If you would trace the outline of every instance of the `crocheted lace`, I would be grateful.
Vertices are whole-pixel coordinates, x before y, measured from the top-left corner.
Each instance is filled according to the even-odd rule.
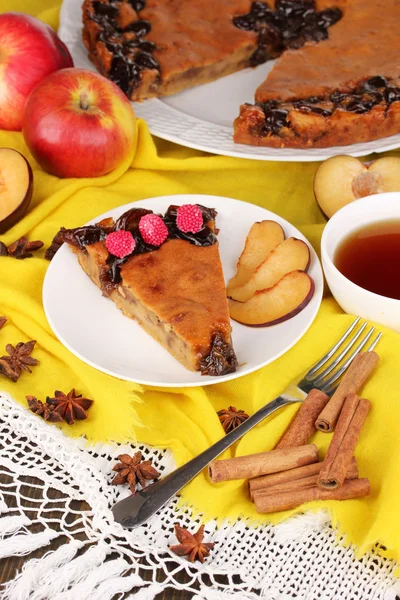
[[[400,587],[393,575],[396,565],[373,551],[359,560],[354,559],[354,549],[344,546],[323,512],[296,517],[277,526],[254,527],[240,519],[233,525],[207,522],[205,540],[217,542],[205,564],[192,564],[171,552],[167,546],[176,543],[173,525],[178,522],[194,531],[202,521],[201,516],[193,517],[189,508],[179,510],[177,499],[161,509],[146,525],[127,531],[114,521],[111,510],[113,504],[130,493],[125,487],[109,485],[113,476],[112,468],[119,454],[141,450],[164,476],[175,467],[170,452],[141,445],[101,444],[89,447],[83,439],[69,439],[55,426],[50,425],[18,404],[8,395],[0,393],[0,559],[11,556],[26,556],[24,568],[14,579],[0,586],[0,599],[5,600],[108,600],[126,595],[137,600],[151,600],[164,590],[170,588],[187,590],[198,600],[236,599],[300,600],[394,600]],[[51,550],[39,559],[30,559],[29,554],[39,548],[48,546],[57,538],[63,542],[56,551]],[[26,477],[37,477],[37,500],[28,497]],[[87,502],[87,508],[77,511],[77,502]],[[187,574],[186,583],[182,583],[182,572]]]

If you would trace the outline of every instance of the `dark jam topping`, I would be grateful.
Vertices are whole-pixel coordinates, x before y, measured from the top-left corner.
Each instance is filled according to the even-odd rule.
[[[141,19],[134,21],[122,29],[117,21],[119,12],[118,7],[111,2],[94,1],[93,6],[94,12],[90,17],[102,28],[97,37],[98,42],[102,42],[113,55],[108,75],[124,92],[129,97],[139,85],[142,78],[142,71],[146,69],[160,71],[160,65],[153,55],[157,45],[143,38],[151,31],[151,25],[149,21]],[[145,0],[128,0],[133,9],[138,13],[145,7]]]
[[[96,15],[109,17],[111,19],[115,19],[118,15],[118,8],[112,5],[113,4],[108,4],[98,1],[97,1],[93,3],[93,7]]]
[[[121,55],[116,55],[112,60],[111,68],[108,76],[128,95],[137,87],[140,81],[140,69],[133,63],[127,60]]]
[[[96,225],[92,226],[88,226],[72,229],[61,229],[60,234],[64,242],[66,242],[82,250],[84,250],[87,245],[91,245],[106,239],[107,233],[104,229]]]
[[[258,1],[252,3],[250,13],[232,18],[234,25],[240,29],[248,31],[254,31],[258,33],[258,48],[253,54],[250,60],[251,65],[254,66],[278,55],[286,48],[299,48],[309,41],[321,41],[328,37],[328,28],[342,18],[342,11],[336,7],[317,12],[314,0],[276,0],[274,11],[266,3]]]
[[[148,21],[144,20],[137,20],[139,21],[135,21],[129,25],[123,30],[125,31],[129,31],[135,33],[138,38],[141,38],[147,35],[151,30],[151,25]]]
[[[47,258],[51,259],[62,244],[66,242],[84,251],[87,246],[105,240],[108,234],[113,231],[124,230],[129,231],[134,238],[136,243],[134,251],[122,259],[109,254],[106,262],[109,268],[102,273],[102,288],[109,294],[121,280],[120,270],[122,265],[134,255],[155,251],[160,247],[145,243],[140,233],[139,226],[140,219],[145,215],[153,212],[148,209],[134,208],[124,213],[115,221],[108,219],[96,225],[85,226],[74,229],[61,229],[54,239],[57,245],[52,246],[52,251]],[[182,239],[198,246],[206,246],[213,245],[217,240],[213,227],[217,212],[213,209],[198,205],[202,212],[203,218],[203,227],[198,233],[185,233],[179,230],[176,224],[178,206],[171,205],[164,216],[160,215],[167,227],[169,232],[168,239]]]
[[[139,223],[141,218],[147,214],[151,214],[153,212],[150,210],[137,208],[133,208],[124,213],[116,221],[114,227],[114,231],[121,230],[125,230],[131,232],[134,237],[138,232]]]
[[[312,113],[319,114],[326,117],[333,114],[332,110],[328,110],[320,107],[311,102],[307,99],[308,100],[293,101],[293,105],[295,109],[305,113]]]
[[[139,12],[144,9],[145,5],[145,0],[128,0],[128,2],[136,12]]]
[[[288,114],[289,110],[279,109],[274,109],[270,110],[265,110],[265,126],[268,130],[273,132],[273,133],[277,134],[282,127],[287,127],[289,124],[286,118]]]
[[[394,103],[392,102],[400,101],[400,88],[392,87],[387,87],[384,94],[386,102],[389,104]]]
[[[139,41],[138,43],[138,47],[144,52],[148,54],[150,54],[156,49],[156,45],[153,42],[149,41]]]
[[[369,79],[363,84],[361,89],[367,91],[374,91],[380,88],[384,88],[387,87],[387,81],[385,77],[380,76],[376,76]]]
[[[216,215],[216,211],[205,207],[201,205],[198,205],[202,212],[203,216],[203,227],[198,233],[183,232],[176,226],[176,221],[178,206],[172,205],[168,209],[164,217],[164,221],[169,231],[169,239],[179,239],[188,241],[194,245],[203,246],[213,245],[218,240],[212,228],[207,224],[211,222],[213,223]]]
[[[313,97],[285,102],[280,102],[273,100],[258,104],[262,109],[265,117],[260,134],[265,135],[271,133],[277,135],[282,127],[290,127],[290,120],[288,116],[291,110],[296,110],[308,114],[312,113],[326,117],[330,117],[337,109],[360,114],[368,113],[374,106],[381,105],[387,110],[392,103],[400,100],[400,87],[395,86],[383,76],[378,75],[368,79],[351,92],[334,91],[327,97]]]
[[[237,365],[237,359],[233,349],[230,343],[226,342],[223,336],[220,332],[214,333],[214,336],[211,345],[211,349],[209,355],[199,361],[199,367],[202,375],[218,376],[228,374],[236,371]]]

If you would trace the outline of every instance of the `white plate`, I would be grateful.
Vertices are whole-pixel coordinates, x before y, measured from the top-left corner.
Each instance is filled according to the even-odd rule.
[[[349,154],[353,156],[362,156],[375,152],[382,152],[400,147],[400,134],[374,141],[345,146],[317,149],[279,149],[254,147],[234,143],[232,139],[233,131],[232,123],[238,114],[240,105],[246,102],[253,102],[255,90],[272,67],[273,60],[268,63],[233,74],[211,83],[195,87],[170,97],[150,100],[133,104],[136,114],[146,120],[152,134],[164,139],[195,149],[223,155],[261,160],[310,162],[323,160],[337,154]],[[94,70],[94,66],[89,60],[82,39],[81,0],[64,0],[61,8],[59,34],[70,50],[75,66]]]
[[[76,356],[93,367],[118,378],[149,385],[174,387],[207,385],[236,378],[256,370],[276,359],[296,343],[305,333],[315,318],[321,302],[323,290],[323,277],[321,267],[315,252],[311,249],[311,264],[309,272],[315,283],[315,292],[311,301],[298,315],[283,323],[271,327],[252,328],[233,322],[232,340],[240,365],[236,373],[220,377],[209,377],[188,371],[134,321],[124,316],[110,299],[105,298],[80,267],[76,257],[68,246],[64,244],[53,259],[46,274],[43,289],[43,305],[49,324],[60,341]],[[281,224],[287,237],[293,236],[307,241],[296,228],[277,215],[258,206],[225,197],[186,195],[157,197],[121,206],[99,216],[93,222],[109,216],[116,218],[132,207],[137,206],[164,213],[170,204],[198,203],[214,208],[218,211],[217,224],[220,229],[219,237],[220,253],[226,281],[233,276],[238,256],[244,246],[246,236],[253,222],[271,218]]]

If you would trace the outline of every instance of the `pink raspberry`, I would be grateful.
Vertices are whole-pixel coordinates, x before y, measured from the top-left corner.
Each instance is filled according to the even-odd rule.
[[[106,242],[106,246],[109,253],[119,258],[124,258],[133,252],[136,246],[136,242],[131,233],[131,232],[123,230],[118,230],[107,235]]]
[[[145,243],[155,246],[159,246],[165,241],[168,236],[168,229],[161,217],[155,214],[151,213],[152,214],[147,214],[142,217],[139,222],[139,230],[143,239]]]
[[[202,229],[203,225],[203,217],[202,212],[198,205],[194,204],[187,204],[179,207],[177,211],[177,215],[176,222],[178,229],[185,233],[197,233]]]

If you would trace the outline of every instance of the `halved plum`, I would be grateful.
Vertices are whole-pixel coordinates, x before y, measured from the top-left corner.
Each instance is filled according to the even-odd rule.
[[[281,278],[279,282],[271,288],[263,290],[257,291],[249,301],[245,302],[238,302],[233,300],[229,300],[229,307],[231,318],[240,323],[251,326],[269,326],[277,324],[291,318],[297,314],[307,306],[313,296],[315,287],[314,282],[310,276],[303,271],[292,271]]]
[[[323,213],[329,218],[344,206],[360,198],[367,196],[384,192],[400,191],[400,157],[386,157],[380,158],[367,165],[362,163],[359,159],[346,155],[337,155],[326,160],[319,166],[315,174],[314,185],[314,195]]]
[[[33,175],[30,165],[25,157],[16,150],[9,148],[0,148],[0,233],[3,233],[9,229],[24,216],[28,209],[32,195],[33,187]]]
[[[256,268],[264,261],[273,248],[274,248],[286,238],[283,229],[277,222],[270,220],[265,220],[253,224],[247,236],[244,249],[237,262],[237,271],[235,276],[228,282],[227,290],[229,295],[231,290],[246,283],[251,277]]]
[[[259,290],[263,290],[274,286],[283,276],[292,271],[299,270],[306,271],[310,262],[310,251],[308,245],[303,241],[293,237],[285,240],[272,250],[264,261],[254,272],[250,279],[242,286],[232,289],[229,295],[232,299],[241,302],[246,302]]]

